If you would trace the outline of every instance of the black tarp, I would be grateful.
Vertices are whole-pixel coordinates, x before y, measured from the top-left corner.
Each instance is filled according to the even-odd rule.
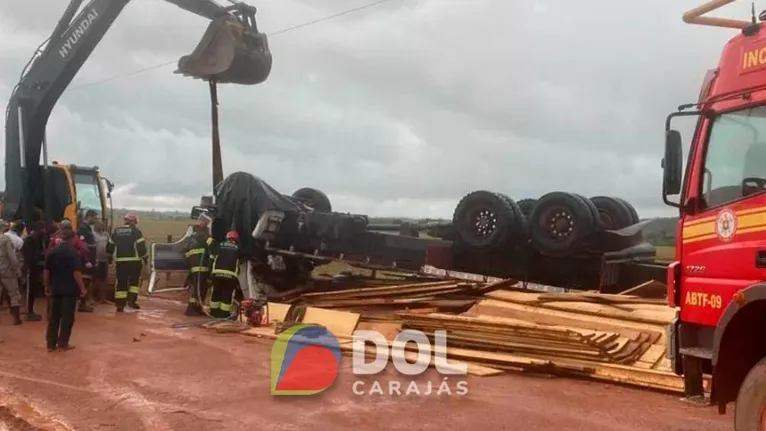
[[[294,199],[284,195],[256,176],[243,172],[236,172],[226,177],[215,189],[215,201],[218,211],[213,224],[213,235],[217,241],[222,240],[228,230],[234,228],[239,233],[243,247],[249,248],[252,231],[255,227],[260,217],[265,211],[276,210],[287,212],[298,212],[304,210],[303,206]]]

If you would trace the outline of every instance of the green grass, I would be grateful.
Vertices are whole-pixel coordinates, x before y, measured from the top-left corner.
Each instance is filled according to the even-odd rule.
[[[154,219],[149,219],[141,218],[138,226],[142,231],[148,242],[166,242],[169,234],[171,235],[174,242],[180,239],[181,237],[186,231],[189,225],[194,223],[194,220]]]

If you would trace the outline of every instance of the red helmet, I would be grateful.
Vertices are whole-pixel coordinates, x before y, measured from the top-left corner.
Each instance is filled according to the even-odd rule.
[[[226,235],[226,240],[235,241],[237,241],[238,242],[240,238],[238,232],[234,230],[230,230]]]
[[[123,220],[127,223],[138,224],[138,216],[136,213],[130,212],[123,217]]]

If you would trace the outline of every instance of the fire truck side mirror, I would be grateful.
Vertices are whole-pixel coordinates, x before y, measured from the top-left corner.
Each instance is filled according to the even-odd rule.
[[[676,130],[670,130],[666,131],[665,148],[664,157],[662,162],[663,172],[663,192],[664,196],[673,195],[677,195],[681,193],[682,181],[682,139],[680,133]]]

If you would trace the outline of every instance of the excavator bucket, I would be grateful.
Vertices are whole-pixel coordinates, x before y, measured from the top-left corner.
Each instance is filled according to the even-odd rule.
[[[211,22],[201,40],[192,53],[179,59],[176,72],[197,79],[209,80],[213,79],[218,83],[229,83],[251,85],[262,83],[268,78],[272,65],[272,57],[268,44],[267,35],[258,32],[254,26],[248,26],[232,15],[224,15]]]

